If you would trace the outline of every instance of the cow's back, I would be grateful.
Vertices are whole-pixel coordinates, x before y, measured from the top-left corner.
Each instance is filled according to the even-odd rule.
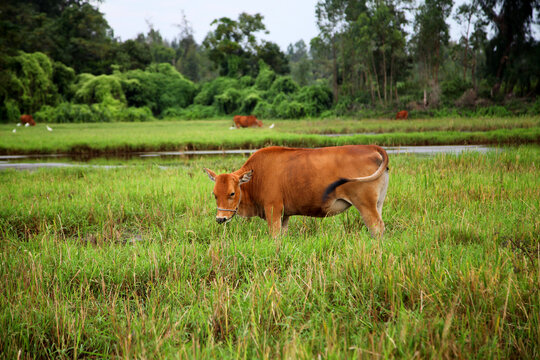
[[[241,186],[243,190],[260,209],[266,204],[278,202],[283,202],[285,215],[327,216],[327,212],[322,209],[323,195],[326,188],[332,183],[342,178],[352,178],[370,175],[377,170],[382,160],[381,155],[375,150],[376,146],[350,145],[352,146],[333,147],[314,149],[300,149],[277,147],[271,147],[260,150],[251,156],[243,167],[253,170],[252,180]]]

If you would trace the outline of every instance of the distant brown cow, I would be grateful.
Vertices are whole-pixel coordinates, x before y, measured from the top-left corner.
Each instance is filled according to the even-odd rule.
[[[33,115],[29,115],[25,114],[20,116],[20,121],[23,125],[28,124],[31,126],[35,126],[36,124],[32,116]]]
[[[396,119],[407,119],[408,117],[408,112],[405,110],[397,112],[396,117]]]
[[[233,118],[236,128],[244,127],[256,127],[254,126],[262,127],[263,125],[262,121],[258,120],[255,116],[252,115],[246,116],[237,115]]]

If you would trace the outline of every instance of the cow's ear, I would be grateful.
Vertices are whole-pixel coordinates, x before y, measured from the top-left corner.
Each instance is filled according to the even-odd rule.
[[[253,170],[250,170],[240,175],[239,182],[239,184],[242,184],[247,182],[250,181],[253,173]]]
[[[210,169],[204,168],[203,170],[205,171],[210,179],[215,182],[216,174],[212,171]]]

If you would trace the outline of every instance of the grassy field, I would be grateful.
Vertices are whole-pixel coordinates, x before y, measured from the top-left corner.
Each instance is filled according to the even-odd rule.
[[[170,163],[167,168],[141,163],[113,169],[93,168],[44,169],[33,172],[0,171],[0,358],[177,358],[472,358],[538,358],[540,354],[540,276],[539,263],[540,205],[539,146],[520,146],[482,154],[442,155],[431,157],[400,155],[390,157],[390,187],[383,214],[387,231],[382,241],[370,238],[356,209],[329,219],[291,218],[288,237],[269,239],[263,219],[235,219],[225,227],[214,223],[215,206],[211,191],[213,185],[202,171],[203,166],[222,172],[236,169],[245,161],[244,157],[207,157]]]
[[[466,118],[419,119],[407,121],[387,120],[288,120],[265,121],[264,129],[252,129],[230,130],[231,120],[177,121],[161,121],[140,123],[51,124],[53,131],[49,132],[43,124],[28,128],[18,128],[11,125],[0,125],[0,154],[40,154],[55,153],[82,154],[108,154],[143,151],[206,149],[259,148],[270,145],[282,145],[307,147],[349,144],[376,144],[388,146],[407,145],[519,144],[540,143],[540,117],[517,117],[513,118]],[[341,137],[320,136],[316,134],[335,134],[338,133],[356,134],[351,136]],[[272,123],[276,124],[272,130],[267,127]]]

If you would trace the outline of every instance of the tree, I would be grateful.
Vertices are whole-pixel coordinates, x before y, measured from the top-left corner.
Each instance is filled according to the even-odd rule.
[[[257,47],[257,59],[264,61],[267,64],[278,74],[289,74],[290,70],[288,61],[285,55],[280,49],[278,45],[272,42],[268,41],[263,41],[262,45]]]
[[[262,21],[264,17],[260,14],[250,15],[243,12],[236,21],[226,17],[214,20],[211,25],[216,26],[215,30],[211,31],[206,37],[203,42],[203,46],[207,49],[210,59],[219,70],[221,75],[238,76],[255,73],[255,69],[257,62],[256,56],[258,45],[255,33],[261,31],[266,31],[266,28]]]
[[[467,73],[470,69],[474,88],[476,89],[476,82],[475,71],[477,63],[477,52],[485,46],[486,33],[484,29],[487,23],[479,6],[478,0],[472,0],[471,3],[461,4],[454,15],[454,19],[465,28],[459,43],[463,46],[463,57],[462,61],[463,71],[463,80],[467,81]]]
[[[338,80],[338,66],[337,62],[338,54],[337,44],[339,35],[345,25],[345,10],[346,2],[342,0],[319,0],[316,6],[316,20],[320,33],[318,37],[320,39],[319,46],[323,44],[329,46],[331,54],[332,68],[332,86],[334,103],[337,103],[339,97]]]
[[[56,61],[60,61],[76,70],[96,73],[110,72],[114,57],[116,44],[113,38],[113,33],[102,13],[88,1],[82,0],[29,0],[23,1],[5,0],[0,3],[0,53],[13,56],[20,50],[30,53],[38,51],[46,54]]]
[[[439,90],[439,69],[442,62],[442,47],[448,43],[449,37],[449,28],[446,20],[451,12],[453,4],[453,0],[426,0],[418,9],[415,18],[415,27],[416,35],[414,39],[417,56],[421,63],[424,76],[424,85],[431,85],[433,93],[438,94]],[[433,103],[439,102],[437,95],[432,98]]]
[[[311,62],[309,58],[309,55],[307,46],[303,40],[298,40],[294,45],[292,44],[289,45],[287,51],[287,57],[290,65],[291,71],[291,75],[294,81],[296,81],[299,85],[304,86],[308,84],[312,81],[311,66]]]
[[[186,18],[184,12],[182,12],[182,19],[180,23],[175,26],[179,29],[178,37],[172,42],[171,46],[176,52],[176,59],[175,66],[178,71],[193,81],[200,81],[200,65],[202,56],[199,51],[198,46],[193,35],[193,28]]]
[[[540,0],[478,0],[481,8],[495,29],[495,36],[489,40],[486,50],[486,63],[488,72],[495,77],[495,83],[492,88],[492,97],[497,95],[503,81],[506,80],[508,93],[512,91],[516,83],[521,77],[522,86],[531,87],[531,80],[529,76],[522,78],[523,71],[508,72],[508,69],[519,67],[531,67],[538,63],[537,52],[538,43],[532,36],[533,13],[536,8],[537,15],[540,10]]]

